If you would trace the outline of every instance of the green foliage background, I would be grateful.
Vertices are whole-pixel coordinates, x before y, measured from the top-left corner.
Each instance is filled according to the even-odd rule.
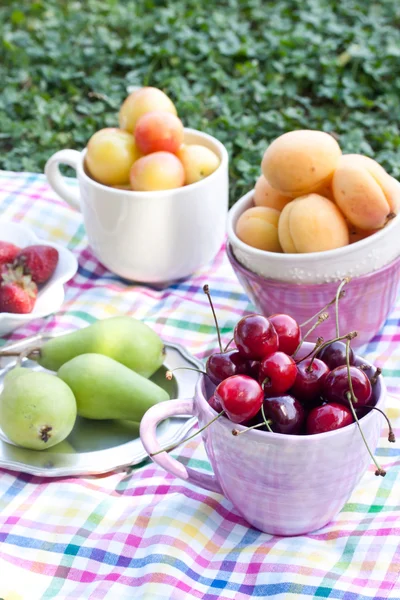
[[[344,151],[365,153],[376,158],[396,177],[400,177],[400,11],[398,0],[371,1],[367,0],[225,0],[207,3],[196,0],[161,2],[155,0],[3,1],[0,7],[0,163],[1,169],[41,171],[47,158],[55,151],[67,147],[80,149],[97,129],[116,124],[117,112],[128,86],[154,85],[165,90],[173,100],[185,125],[215,134],[228,148],[231,159],[231,203],[251,187],[259,171],[260,160],[268,142],[281,133],[296,128],[317,128],[336,133]]]

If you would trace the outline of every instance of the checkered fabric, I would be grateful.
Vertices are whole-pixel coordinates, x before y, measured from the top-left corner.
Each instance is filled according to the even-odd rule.
[[[276,537],[250,529],[226,499],[173,478],[149,461],[131,469],[100,476],[51,479],[0,469],[0,598],[7,600],[71,599],[176,600],[199,598],[206,600],[245,600],[249,598],[330,598],[350,600],[400,600],[400,447],[382,437],[376,455],[388,472],[385,478],[375,477],[372,465],[335,521],[313,534],[289,538]],[[109,272],[96,260],[87,244],[81,216],[69,208],[49,189],[43,175],[0,172],[0,195],[1,219],[25,223],[41,238],[64,244],[78,257],[79,271],[67,285],[64,307],[56,314],[18,329],[1,344],[40,332],[57,333],[85,326],[97,319],[119,314],[131,314],[149,324],[166,340],[179,343],[202,359],[216,347],[216,337],[210,309],[201,288],[207,281],[212,291],[224,341],[230,339],[233,326],[240,316],[252,308],[221,249],[213,264],[201,269],[186,281],[164,288],[131,285]],[[400,403],[396,397],[400,390],[400,302],[379,334],[365,349],[364,355],[382,368],[392,396],[388,411],[400,439]],[[172,453],[188,466],[211,471],[204,449],[197,437]]]

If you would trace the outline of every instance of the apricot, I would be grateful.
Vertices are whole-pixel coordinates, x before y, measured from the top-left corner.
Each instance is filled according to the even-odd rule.
[[[184,133],[183,125],[180,119],[171,113],[159,111],[147,113],[139,118],[135,126],[134,135],[139,150],[144,154],[161,151],[176,153],[179,149],[183,141]]]
[[[273,188],[262,174],[257,180],[256,184],[255,184],[253,200],[256,206],[263,206],[273,208],[279,211],[281,211],[286,204],[292,199],[291,197],[283,194]]]
[[[344,246],[349,243],[349,233],[346,221],[338,208],[333,202],[322,196],[314,193],[295,199],[285,206],[280,217],[278,227],[279,241],[284,252],[291,253],[305,253],[326,251]]]
[[[313,130],[299,130],[286,133],[275,139],[268,147],[264,154],[261,166],[263,174],[273,188],[286,195],[299,196],[313,192],[330,180],[341,155],[341,150],[335,139],[327,133]]]
[[[398,212],[400,201],[400,189],[396,182],[375,160],[362,155],[351,154],[342,156],[333,177],[332,188],[335,202],[349,221],[355,226],[363,230],[370,230],[382,228],[391,217]]]
[[[218,167],[220,163],[220,159],[213,151],[206,147],[201,145],[195,144],[188,145],[182,144],[177,153],[178,158],[181,160],[185,171],[185,184],[191,184],[197,182],[212,174]]]
[[[91,177],[102,184],[111,186],[128,184],[130,171],[133,164],[141,155],[137,147],[133,136],[126,131],[116,128],[105,128],[95,133],[90,139],[87,146],[87,151],[85,160],[86,166]]]
[[[130,181],[132,189],[136,191],[149,191],[164,190],[178,188],[184,185],[184,181],[185,175],[183,165],[174,154],[167,152],[156,152],[139,158],[133,165],[130,174]]]
[[[168,96],[160,89],[152,87],[144,87],[133,92],[126,98],[121,107],[119,113],[119,124],[120,128],[133,133],[137,122],[140,117],[148,112],[159,111],[167,112],[177,116],[177,111],[174,105]]]
[[[252,207],[243,212],[240,216],[236,224],[236,233],[240,240],[249,245],[256,248],[272,252],[281,252],[282,250],[279,242],[278,233],[278,225],[280,213],[278,210],[268,207]]]

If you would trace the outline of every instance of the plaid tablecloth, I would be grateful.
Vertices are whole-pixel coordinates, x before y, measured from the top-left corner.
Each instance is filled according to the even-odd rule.
[[[228,501],[216,494],[205,492],[172,477],[150,462],[126,471],[91,477],[50,479],[0,470],[0,598],[7,600],[72,599],[180,600],[188,598],[243,600],[250,598],[342,598],[347,600],[400,599],[400,447],[382,439],[376,455],[388,472],[386,478],[376,478],[372,466],[335,522],[311,535],[288,538],[275,537],[250,529]],[[78,256],[79,272],[67,285],[65,302],[60,313],[20,329],[7,339],[19,339],[39,331],[56,332],[82,327],[98,318],[127,313],[144,320],[165,339],[183,344],[194,354],[203,358],[216,347],[216,336],[208,304],[201,287],[209,282],[224,337],[228,341],[237,318],[253,308],[239,286],[222,249],[215,261],[184,282],[162,290],[124,283],[98,263],[87,244],[81,217],[57,198],[41,175],[0,172],[0,219],[24,222],[41,238],[64,244]],[[400,303],[381,332],[369,345],[364,354],[383,368],[392,396],[400,393]],[[197,438],[172,453],[186,464],[200,469],[211,470],[202,445]],[[389,412],[400,438],[400,401],[392,399]]]

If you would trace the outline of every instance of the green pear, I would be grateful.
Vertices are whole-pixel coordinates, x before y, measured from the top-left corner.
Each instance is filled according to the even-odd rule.
[[[118,419],[140,421],[145,412],[156,403],[169,399],[169,395],[164,389],[115,360],[101,354],[90,353],[79,355],[62,365],[57,374],[72,390],[76,399],[78,415],[91,419]]]
[[[19,446],[30,449],[41,450],[54,446],[65,439],[73,428],[77,414],[75,398],[70,388],[62,381],[54,375],[23,368],[17,368],[7,373],[4,379],[4,387],[0,397],[0,427],[9,439]]]
[[[144,323],[130,316],[119,316],[97,321],[92,325],[76,331],[52,338],[44,343],[40,349],[38,360],[39,364],[45,368],[56,372],[62,365],[78,355],[90,353],[101,354],[110,357],[143,376],[150,377],[163,363],[165,356],[165,350],[162,340],[153,330]]]

